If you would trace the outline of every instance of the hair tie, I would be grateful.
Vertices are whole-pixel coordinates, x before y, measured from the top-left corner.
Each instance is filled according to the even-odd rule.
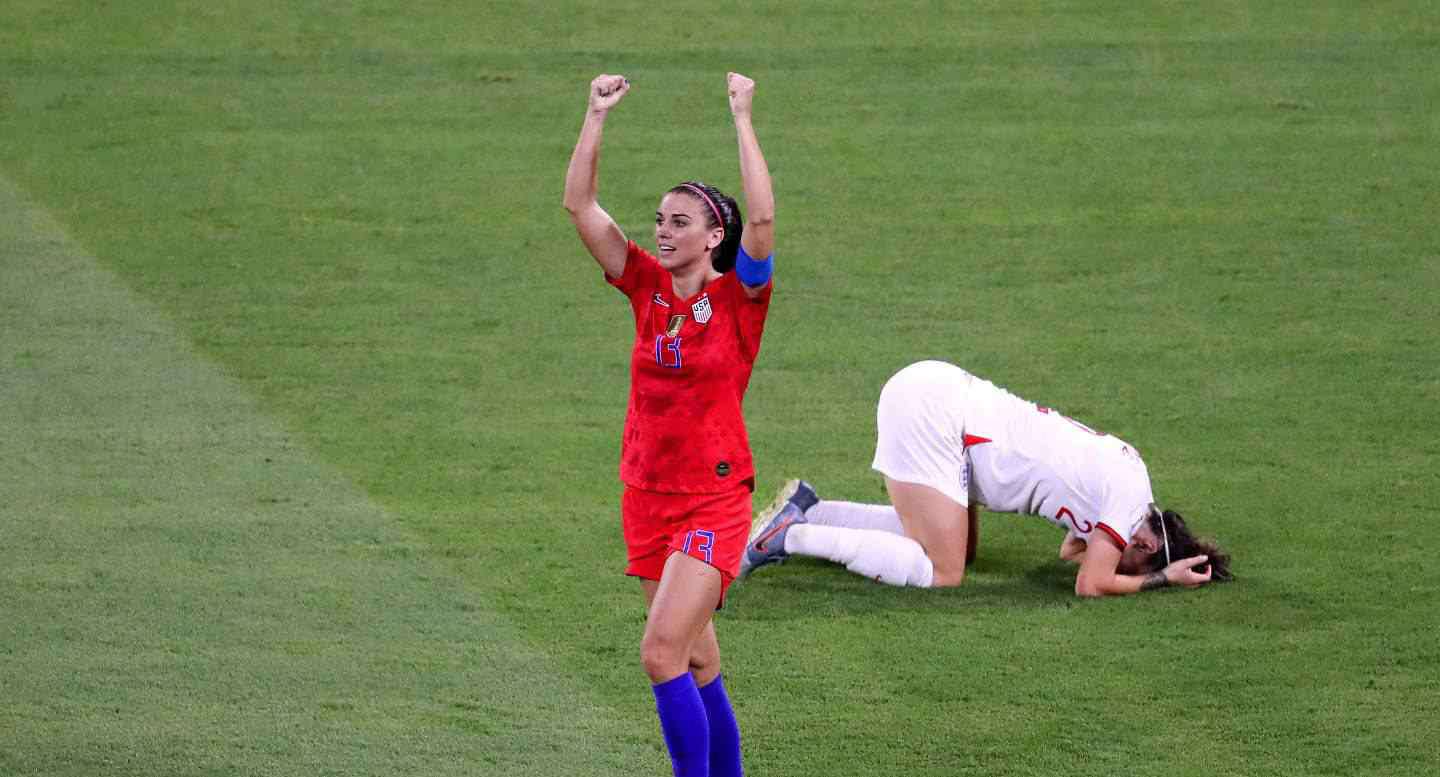
[[[1162,541],[1165,553],[1166,563],[1168,567],[1171,562],[1171,556],[1168,538],[1168,531],[1165,525],[1164,512],[1156,505],[1152,504],[1149,506],[1153,509],[1153,514],[1159,519],[1160,527],[1162,531]]]
[[[725,227],[725,222],[718,208],[715,203],[701,188],[689,183],[682,183],[681,186],[695,192],[700,195],[710,208],[716,217],[722,229]]]

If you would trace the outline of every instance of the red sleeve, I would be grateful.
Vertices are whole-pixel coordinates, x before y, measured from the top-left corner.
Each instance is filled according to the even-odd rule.
[[[748,295],[737,277],[735,284],[737,299],[737,326],[742,354],[747,361],[753,362],[757,358],[774,286],[773,279],[765,285],[759,294],[753,298]]]
[[[628,241],[625,268],[621,277],[613,278],[606,273],[605,281],[630,297],[638,291],[647,291],[658,287],[658,277],[662,270],[654,256],[650,254],[633,241]]]
[[[1099,522],[1096,527],[1103,532],[1122,552],[1126,548],[1127,543],[1120,533],[1113,528],[1103,522]]]

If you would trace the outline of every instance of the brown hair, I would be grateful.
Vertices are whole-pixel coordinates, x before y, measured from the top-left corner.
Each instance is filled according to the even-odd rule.
[[[1230,569],[1230,554],[1222,550],[1214,539],[1195,537],[1179,513],[1169,510],[1161,512],[1152,511],[1148,517],[1149,525],[1157,538],[1168,543],[1170,560],[1178,560],[1199,555],[1208,556],[1207,561],[1195,569],[1202,570],[1208,566],[1212,574],[1211,580],[1215,582],[1228,582],[1234,579]],[[1166,552],[1162,549],[1151,555],[1147,563],[1147,572],[1159,571],[1166,566]]]
[[[702,210],[707,214],[707,227],[713,229],[718,227],[724,229],[724,237],[719,245],[711,251],[712,265],[717,272],[724,273],[734,268],[743,230],[743,221],[737,201],[711,185],[698,181],[686,181],[672,188],[668,193],[682,193],[698,200],[705,206]]]

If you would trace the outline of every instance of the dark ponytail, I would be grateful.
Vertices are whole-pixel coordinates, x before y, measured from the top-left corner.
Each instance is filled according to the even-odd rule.
[[[1164,542],[1168,539],[1170,560],[1178,560],[1199,555],[1207,556],[1208,560],[1196,569],[1202,570],[1208,565],[1214,582],[1227,582],[1234,579],[1230,569],[1231,556],[1222,550],[1214,540],[1195,538],[1179,513],[1169,510],[1161,512],[1152,511],[1148,517],[1149,525],[1158,540]],[[1148,565],[1151,572],[1163,569],[1166,564],[1166,554],[1163,548],[1151,555]]]
[[[739,249],[744,223],[737,201],[714,187],[699,181],[687,181],[672,188],[669,193],[684,193],[699,201],[707,218],[707,227],[713,229],[719,227],[724,229],[724,236],[721,243],[711,251],[712,265],[717,272],[724,273],[733,269]]]

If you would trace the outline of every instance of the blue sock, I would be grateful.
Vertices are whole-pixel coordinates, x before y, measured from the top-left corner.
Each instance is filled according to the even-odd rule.
[[[739,728],[724,686],[722,676],[717,675],[714,681],[698,690],[704,705],[709,722],[710,736],[710,777],[743,777]]]
[[[691,673],[687,672],[671,680],[652,686],[663,736],[670,754],[675,777],[709,777],[710,735],[706,709]]]

